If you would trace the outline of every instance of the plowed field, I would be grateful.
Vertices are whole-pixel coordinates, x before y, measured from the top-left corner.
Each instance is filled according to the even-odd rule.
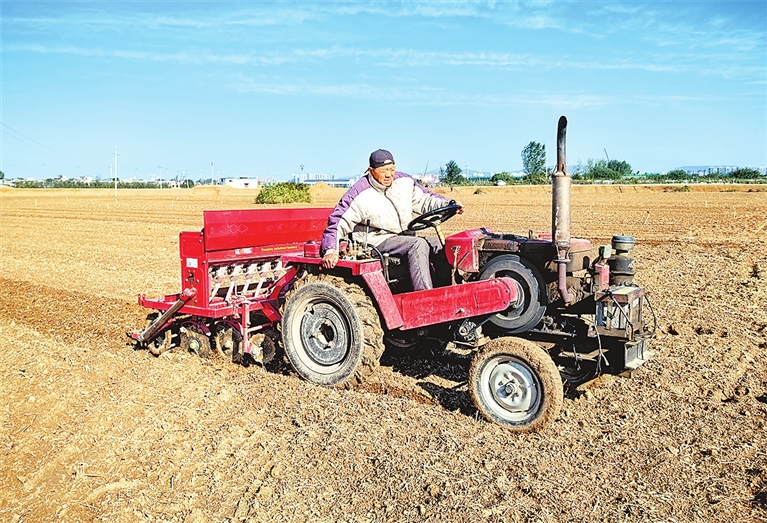
[[[284,368],[243,367],[174,350],[157,357],[128,345],[125,331],[144,324],[146,311],[136,304],[137,293],[155,296],[179,291],[178,232],[201,229],[203,209],[255,208],[253,192],[209,188],[151,191],[47,190],[0,189],[0,521],[334,522],[487,521],[767,521],[767,188],[763,186],[706,186],[680,192],[668,187],[574,187],[572,234],[604,245],[615,233],[635,236],[636,282],[648,288],[660,328],[653,344],[654,358],[631,379],[604,376],[567,394],[560,418],[545,433],[513,435],[478,418],[465,389],[467,360],[437,361],[388,355],[365,388],[347,391],[311,386]],[[550,191],[544,187],[452,191],[467,211],[446,224],[447,233],[482,226],[509,233],[550,230]],[[333,206],[342,191],[315,187],[315,206]]]

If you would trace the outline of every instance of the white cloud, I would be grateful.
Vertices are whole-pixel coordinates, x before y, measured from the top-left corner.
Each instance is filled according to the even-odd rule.
[[[631,70],[658,73],[694,73],[699,75],[748,76],[763,74],[765,68],[742,63],[743,57],[737,53],[714,54],[685,53],[670,53],[598,60],[585,57],[561,57],[555,60],[543,55],[487,52],[444,52],[386,48],[370,49],[336,46],[326,48],[298,49],[279,51],[239,53],[217,53],[204,49],[188,49],[175,52],[166,52],[132,49],[110,49],[69,46],[49,46],[37,44],[7,44],[4,53],[29,52],[44,54],[63,54],[99,58],[114,58],[138,61],[169,62],[195,66],[243,66],[264,67],[362,58],[376,61],[375,65],[388,67],[392,69],[455,68],[468,68],[519,70]]]
[[[401,86],[384,86],[362,83],[336,84],[296,83],[250,78],[240,75],[230,81],[230,87],[240,93],[259,93],[283,96],[300,96],[313,95],[332,98],[336,97],[363,100],[376,100],[423,106],[480,106],[503,107],[543,107],[550,108],[565,107],[569,109],[592,108],[612,104],[616,101],[613,97],[575,93],[550,93],[540,92],[511,95],[465,93],[439,88],[407,85]]]

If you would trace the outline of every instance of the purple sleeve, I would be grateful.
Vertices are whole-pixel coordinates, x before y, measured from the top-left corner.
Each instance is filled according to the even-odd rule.
[[[338,229],[339,223],[343,215],[347,212],[354,201],[361,192],[371,187],[369,182],[367,176],[363,176],[345,193],[328,218],[328,224],[323,233],[320,250],[322,255],[327,251],[332,249],[334,250],[338,249],[339,238],[338,235]]]

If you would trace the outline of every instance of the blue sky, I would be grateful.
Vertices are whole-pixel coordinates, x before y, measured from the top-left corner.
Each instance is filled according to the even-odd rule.
[[[399,169],[416,174],[454,160],[463,168],[491,172],[521,170],[521,151],[530,140],[545,143],[549,164],[554,164],[556,123],[560,114],[568,117],[568,164],[608,157],[627,161],[640,172],[661,172],[685,165],[767,166],[767,2],[447,1],[349,2],[44,2],[4,0],[2,8],[2,149],[0,167],[8,177],[109,176],[116,146],[120,178],[155,178],[161,165],[163,178],[210,176],[212,160],[217,177],[255,176],[285,179],[299,171],[353,176],[365,169],[369,152],[380,147],[393,151]]]

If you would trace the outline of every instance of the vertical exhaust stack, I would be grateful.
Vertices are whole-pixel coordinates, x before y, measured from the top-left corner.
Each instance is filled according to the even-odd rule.
[[[573,301],[573,297],[567,291],[567,264],[569,263],[571,210],[570,203],[571,178],[566,169],[566,134],[567,120],[565,116],[561,116],[558,123],[557,138],[557,170],[552,176],[552,241],[557,251],[558,277],[558,289],[566,305]]]

